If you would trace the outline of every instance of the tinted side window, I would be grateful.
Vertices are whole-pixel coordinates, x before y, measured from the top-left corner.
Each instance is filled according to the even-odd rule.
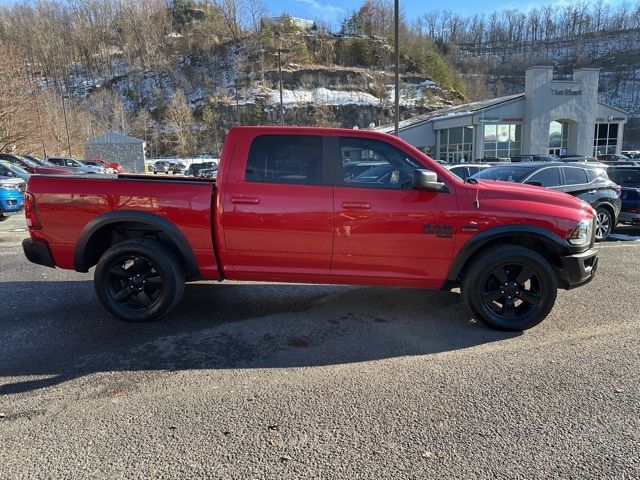
[[[573,185],[584,184],[588,183],[587,175],[584,169],[572,167],[565,167],[564,169],[566,185]]]
[[[322,183],[322,136],[298,136],[266,135],[254,138],[250,148],[245,177],[246,181],[255,182],[308,184],[317,185]]]
[[[554,187],[560,185],[560,173],[559,168],[555,167],[545,168],[534,174],[526,182],[540,182],[543,187]]]
[[[402,151],[385,142],[378,140],[359,138],[341,137],[339,141],[342,162],[343,180],[346,185],[360,187],[370,187],[400,189],[407,185],[411,185],[414,170],[423,168],[419,163],[409,157]],[[353,165],[365,165],[366,169],[360,173],[353,175]]]

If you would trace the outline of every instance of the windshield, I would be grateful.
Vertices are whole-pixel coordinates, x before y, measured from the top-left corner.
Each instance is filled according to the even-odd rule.
[[[48,160],[44,159],[37,159],[37,162],[44,166],[51,167],[56,167],[58,166]]]
[[[11,171],[18,176],[22,178],[27,178],[31,174],[19,166],[12,163],[4,160],[0,160],[0,165],[1,165]]]
[[[470,178],[493,180],[497,181],[520,182],[534,170],[534,168],[521,168],[510,166],[498,166],[486,169],[475,174]]]
[[[22,157],[21,155],[20,159],[21,161],[30,167],[34,168],[40,166],[39,164],[25,157]]]

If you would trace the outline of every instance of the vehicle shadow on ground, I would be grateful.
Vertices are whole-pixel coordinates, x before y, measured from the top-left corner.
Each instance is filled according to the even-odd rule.
[[[162,321],[142,324],[125,323],[110,317],[99,304],[90,281],[34,281],[0,283],[0,298],[9,299],[0,313],[0,377],[45,376],[41,379],[20,379],[0,386],[0,395],[32,391],[96,372],[203,369],[308,367],[368,361],[410,355],[424,355],[465,348],[511,338],[519,334],[492,331],[474,321],[461,301],[460,294],[451,292],[431,292],[413,289],[302,285],[204,283],[187,285],[183,301],[175,314]]]

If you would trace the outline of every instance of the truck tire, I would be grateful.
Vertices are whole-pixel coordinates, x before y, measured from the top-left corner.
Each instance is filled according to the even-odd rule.
[[[554,305],[557,294],[557,279],[552,267],[546,259],[530,249],[515,245],[499,245],[481,253],[466,270],[462,285],[462,294],[476,319],[493,329],[508,331],[522,331],[536,326],[548,315]]]
[[[183,266],[172,251],[161,243],[151,240],[128,240],[111,247],[102,255],[97,264],[94,275],[94,287],[100,302],[112,315],[124,321],[139,322],[157,320],[167,315],[177,306],[183,295],[185,278]]]

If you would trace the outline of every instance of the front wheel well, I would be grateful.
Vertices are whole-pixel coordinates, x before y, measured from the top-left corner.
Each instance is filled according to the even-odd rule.
[[[554,244],[545,238],[532,235],[513,233],[515,234],[504,235],[488,240],[472,252],[464,262],[457,275],[453,278],[449,278],[444,287],[448,289],[460,286],[465,275],[475,258],[484,252],[497,246],[506,245],[515,245],[524,247],[536,252],[544,258],[554,269],[562,266],[559,254]],[[558,281],[562,280],[558,277]]]

